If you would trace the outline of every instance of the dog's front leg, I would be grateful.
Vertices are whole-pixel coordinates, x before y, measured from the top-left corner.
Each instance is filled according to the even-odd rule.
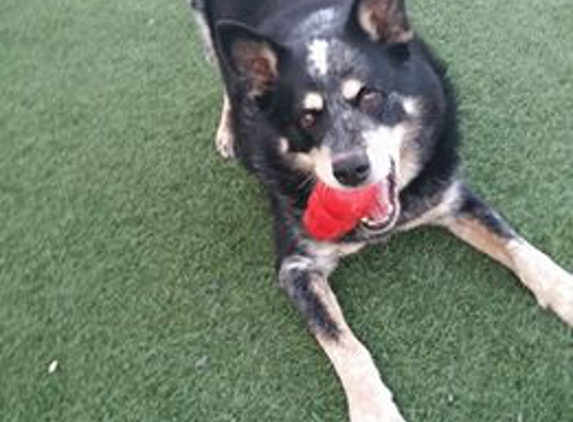
[[[217,150],[223,158],[230,159],[235,157],[234,148],[234,141],[235,137],[233,124],[232,121],[232,114],[230,101],[227,92],[224,92],[223,104],[215,141]]]
[[[552,309],[564,322],[573,327],[573,276],[564,270],[546,255],[537,249],[520,236],[492,209],[466,187],[459,187],[458,199],[443,222],[455,235],[503,264],[515,273],[524,285],[530,289],[542,307]]]
[[[403,422],[404,420],[394,402],[390,391],[384,384],[368,350],[354,335],[345,320],[335,296],[327,282],[327,275],[333,268],[334,256],[332,259],[318,258],[302,253],[285,257],[279,265],[279,282],[291,300],[304,317],[312,333],[332,363],[336,372],[342,383],[346,395],[351,422]]]

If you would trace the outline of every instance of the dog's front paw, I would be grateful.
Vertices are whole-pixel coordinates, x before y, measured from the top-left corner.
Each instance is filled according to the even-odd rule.
[[[235,158],[234,147],[234,135],[228,123],[222,121],[218,128],[215,141],[217,150],[222,157],[226,159],[231,159]]]
[[[351,422],[406,422],[400,412],[393,399],[390,391],[386,389],[374,389],[368,394],[364,394],[354,398],[350,403],[350,418]]]
[[[351,412],[350,418],[351,422],[405,422],[405,419],[401,415],[396,407],[392,405],[392,408],[371,409],[355,410]]]
[[[547,306],[552,310],[567,324],[571,327],[573,327],[573,276],[560,268],[559,268],[550,282],[550,286],[547,292]]]

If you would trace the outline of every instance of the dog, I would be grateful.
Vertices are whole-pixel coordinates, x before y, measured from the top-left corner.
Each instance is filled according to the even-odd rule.
[[[225,158],[235,157],[260,180],[270,201],[273,219],[278,283],[304,318],[310,331],[330,360],[344,388],[351,422],[403,422],[403,417],[365,346],[353,334],[327,281],[340,259],[369,245],[384,241],[393,235],[425,225],[440,226],[513,271],[542,307],[551,310],[567,324],[573,327],[573,277],[518,234],[506,221],[468,186],[460,172],[455,91],[447,76],[445,65],[412,28],[403,0],[252,0],[192,0],[192,4],[210,59],[219,68],[225,91],[222,114],[216,137],[217,148]],[[352,231],[333,241],[318,241],[308,233],[302,221],[307,203],[317,181],[340,191],[375,185],[384,201],[385,214],[363,219]]]

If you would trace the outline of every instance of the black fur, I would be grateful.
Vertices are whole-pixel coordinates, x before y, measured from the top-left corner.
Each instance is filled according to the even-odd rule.
[[[355,73],[385,93],[393,92],[422,99],[424,114],[418,124],[423,128],[414,141],[421,170],[399,194],[402,211],[395,230],[421,215],[439,202],[444,191],[457,179],[458,157],[456,152],[458,140],[455,95],[443,65],[421,39],[415,37],[404,42],[383,43],[371,41],[352,17],[352,12],[361,1],[331,0],[251,0],[247,1],[215,0],[209,1],[193,0],[193,6],[199,10],[208,23],[228,95],[231,102],[236,154],[245,167],[259,178],[270,197],[274,219],[278,272],[285,260],[294,255],[313,256],[308,246],[310,240],[301,225],[301,218],[313,185],[309,174],[295,167],[280,150],[280,139],[287,139],[291,151],[307,152],[327,137],[336,138],[331,142],[343,142],[335,148],[351,148],[357,141],[351,127],[339,127],[345,112],[352,123],[361,122],[357,112],[340,102],[333,102],[328,115],[319,116],[319,122],[312,132],[302,131],[296,124],[300,111],[300,94],[309,90],[329,90],[329,82],[309,77],[304,64],[304,52],[301,48],[305,41],[318,35],[332,40],[340,60],[332,64],[334,79]],[[233,61],[233,39],[227,28],[234,22],[249,28],[276,54],[281,79],[272,79],[272,71],[254,96],[245,80],[250,76],[240,75],[246,71]],[[321,329],[328,335],[335,335],[337,328],[309,287],[313,277],[307,273],[300,273],[291,279],[292,286],[285,286],[286,291],[312,327]],[[331,6],[335,12],[328,25],[300,26],[311,13]],[[345,242],[375,242],[387,237],[393,231],[377,234],[358,229],[340,241]],[[404,110],[397,104],[393,110],[387,109],[374,118],[391,126],[404,118]],[[469,196],[461,212],[479,212]]]
[[[477,196],[466,187],[464,187],[461,196],[461,201],[456,214],[461,218],[467,218],[475,220],[492,233],[503,239],[511,239],[516,237],[515,231],[507,224],[503,218],[479,197]]]
[[[312,289],[312,284],[316,278],[325,276],[319,272],[306,270],[292,269],[286,274],[281,281],[282,286],[291,300],[309,324],[309,328],[314,331],[318,331],[322,334],[335,339],[339,336],[340,332],[339,328],[330,315],[321,300]]]

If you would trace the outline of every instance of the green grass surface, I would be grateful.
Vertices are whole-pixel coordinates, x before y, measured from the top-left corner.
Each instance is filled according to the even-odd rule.
[[[0,7],[0,420],[6,422],[153,421],[285,421],[345,421],[343,394],[327,362],[303,328],[301,320],[274,284],[269,218],[258,186],[238,166],[222,162],[212,148],[221,94],[212,70],[204,63],[184,1],[2,0]],[[409,421],[417,422],[573,422],[573,334],[554,317],[540,310],[508,272],[439,231],[427,230],[398,237],[386,248],[373,248],[345,262],[332,280],[349,321],[371,350]],[[454,2],[411,0],[414,22],[448,62],[460,93],[466,172],[473,185],[510,218],[523,234],[567,267],[573,269],[573,138],[573,30],[573,7],[570,0],[465,0]],[[47,366],[56,359],[60,365],[51,375]]]

